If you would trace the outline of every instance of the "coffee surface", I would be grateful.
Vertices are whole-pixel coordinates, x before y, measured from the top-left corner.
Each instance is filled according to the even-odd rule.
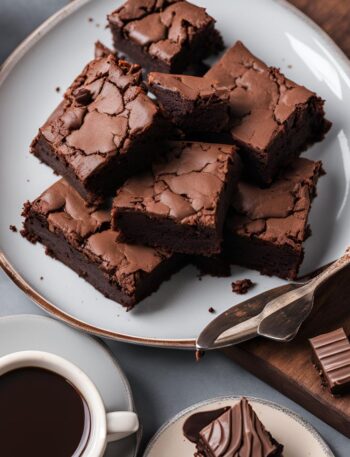
[[[59,375],[43,369],[29,367],[17,369],[0,376],[0,455],[6,457],[22,457],[26,456],[45,457],[77,457],[81,455],[89,438],[90,428],[90,415],[86,402],[77,390],[65,379]]]

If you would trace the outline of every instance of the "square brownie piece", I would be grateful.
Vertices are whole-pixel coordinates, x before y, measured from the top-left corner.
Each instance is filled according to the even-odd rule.
[[[142,244],[160,247],[181,253],[211,255],[221,251],[222,234],[223,224],[230,201],[233,188],[240,172],[240,162],[237,151],[234,146],[196,142],[176,141],[170,142],[159,160],[152,165],[152,170],[142,175],[129,179],[118,191],[113,203],[112,215],[113,227],[122,232],[126,239]]]
[[[264,185],[270,184],[281,169],[291,162],[304,150],[314,142],[322,140],[331,125],[324,117],[324,101],[313,92],[289,80],[277,69],[268,66],[252,54],[241,42],[237,42],[207,73],[206,77],[230,89],[231,125],[231,133],[233,141],[240,147],[240,154],[248,170],[259,183]]]
[[[321,162],[316,162],[303,158],[298,158],[294,163],[284,170],[277,180],[268,188],[261,189],[249,180],[241,179],[237,186],[237,191],[233,195],[230,208],[225,227],[224,255],[234,264],[258,270],[263,274],[278,276],[282,278],[295,279],[304,256],[303,243],[310,233],[308,222],[308,217],[311,207],[312,200],[316,194],[316,187],[317,181],[322,172]]]
[[[207,78],[184,75],[177,75],[153,72],[148,75],[148,82],[149,90],[156,96],[165,117],[178,127],[190,135],[194,132],[220,132],[227,126],[229,118],[229,109],[228,100],[229,90],[217,87]]]
[[[242,456],[277,457],[282,457],[282,454],[284,446],[276,441],[266,429],[253,409],[246,398],[242,398],[237,404],[231,407],[226,407],[211,411],[207,411],[196,413],[189,417],[184,423],[183,430],[185,437],[196,444],[196,457],[238,457]]]
[[[88,203],[100,201],[107,195],[111,193],[129,177],[149,165],[156,153],[156,140],[160,134],[162,123],[159,108],[146,94],[141,82],[142,78],[140,67],[115,58],[111,54],[91,61],[73,83],[65,94],[64,99],[42,127],[31,145],[31,152],[56,172],[66,178]]]
[[[190,65],[198,63],[203,59],[223,49],[223,43],[220,33],[214,28],[215,20],[207,14],[205,9],[192,4],[186,1],[176,0],[127,0],[123,5],[107,16],[113,37],[115,48],[119,51],[123,52],[132,60],[148,70],[160,71],[170,73],[182,73]]]
[[[83,198],[63,178],[49,188],[33,202],[25,204],[23,214],[25,218],[23,234],[29,241],[34,242],[38,241],[45,246],[47,254],[67,265],[108,298],[121,304],[129,310],[137,303],[157,289],[162,282],[167,279],[185,263],[182,255],[174,255],[168,251],[137,245],[126,244],[117,241],[118,234],[110,228],[110,210],[100,209],[95,206],[88,206]]]

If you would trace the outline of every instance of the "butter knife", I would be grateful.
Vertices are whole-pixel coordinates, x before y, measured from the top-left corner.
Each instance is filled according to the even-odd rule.
[[[301,326],[310,314],[314,305],[314,296],[317,289],[334,275],[350,265],[350,248],[348,248],[344,255],[339,259],[331,264],[307,282],[291,283],[266,291],[254,297],[232,307],[220,315],[206,326],[196,340],[197,350],[208,350],[226,347],[260,336],[283,342],[291,341],[297,334]]]

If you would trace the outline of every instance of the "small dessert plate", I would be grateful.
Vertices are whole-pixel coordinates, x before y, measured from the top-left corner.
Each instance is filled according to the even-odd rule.
[[[284,445],[283,457],[334,457],[334,455],[315,429],[303,419],[295,413],[290,410],[271,402],[253,397],[246,397],[260,419],[266,428],[278,442]],[[202,411],[213,410],[226,406],[232,406],[241,399],[237,396],[232,396],[228,397],[219,397],[196,404],[182,411],[166,423],[156,434],[150,442],[143,456],[144,457],[179,457],[193,457],[195,452],[195,445],[186,439],[183,434],[182,428],[185,421],[191,415]]]
[[[85,335],[50,318],[32,315],[16,315],[0,318],[0,357],[14,352],[32,350],[49,352],[64,358],[71,362],[84,371],[96,386],[108,411],[134,411],[134,407],[132,393],[126,377],[106,346],[96,338]],[[136,457],[141,436],[141,430],[136,434],[117,442],[109,443],[104,457],[110,457],[118,455],[125,457]]]

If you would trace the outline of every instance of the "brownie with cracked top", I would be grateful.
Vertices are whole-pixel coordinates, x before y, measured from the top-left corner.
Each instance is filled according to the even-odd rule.
[[[142,79],[140,67],[117,59],[112,54],[92,60],[65,93],[64,99],[42,127],[31,145],[31,152],[67,179],[70,183],[89,203],[101,201],[103,197],[111,193],[130,176],[148,166],[157,151],[158,138],[162,133],[162,120],[158,106],[147,96],[141,83]]]
[[[221,252],[222,230],[233,188],[239,176],[240,168],[240,160],[235,146],[196,142],[174,141],[168,143],[167,148],[162,154],[160,159],[153,164],[151,171],[128,180],[118,191],[113,203],[112,215],[113,227],[121,231],[127,240],[138,242],[142,244],[166,248],[178,253],[212,255]]]
[[[226,86],[230,91],[230,103],[231,119],[230,133],[234,142],[240,147],[241,156],[252,176],[262,185],[270,184],[280,170],[295,159],[304,150],[314,142],[322,140],[331,125],[324,117],[324,101],[314,93],[286,78],[278,69],[270,67],[253,55],[241,42],[237,42],[233,47],[229,49],[217,63],[206,73],[205,77],[217,82],[222,86]]]
[[[167,279],[185,263],[182,255],[175,255],[163,249],[156,249],[139,245],[131,245],[118,241],[118,233],[112,230],[110,224],[110,210],[87,205],[85,200],[63,178],[54,184],[32,203],[27,202],[24,207],[24,228],[22,233],[29,241],[34,242],[38,241],[45,246],[47,254],[52,256],[71,268],[104,295],[130,309],[141,300],[156,290],[162,282]]]
[[[268,188],[261,189],[249,180],[241,179],[237,186],[237,190],[233,195],[225,226],[224,255],[229,259],[231,263],[258,270],[264,274],[278,276],[282,278],[295,279],[304,256],[303,243],[309,234],[308,217],[313,199],[316,194],[316,187],[319,176],[323,173],[321,161],[316,162],[303,158],[299,158],[283,172],[273,184]]]
[[[193,134],[193,132],[220,132],[227,126],[229,118],[229,110],[228,99],[229,91],[225,88],[218,87],[206,78],[187,75],[177,75],[155,72],[151,72],[148,77],[148,85],[150,90],[156,97],[165,116],[173,123],[184,131],[189,134]]]
[[[229,406],[209,411],[205,411],[192,414],[185,422],[183,426],[183,432],[185,437],[190,441],[196,444],[195,457],[281,457],[284,446],[277,442],[267,430],[246,398],[242,398],[238,403],[231,407]]]
[[[170,73],[183,73],[188,66],[198,63],[212,54],[220,51],[223,47],[223,42],[220,34],[215,28],[215,20],[207,14],[205,9],[185,1],[179,0],[127,0],[123,5],[108,15],[109,24],[113,37],[115,48],[119,51],[123,52],[132,60],[148,70],[160,71]]]

